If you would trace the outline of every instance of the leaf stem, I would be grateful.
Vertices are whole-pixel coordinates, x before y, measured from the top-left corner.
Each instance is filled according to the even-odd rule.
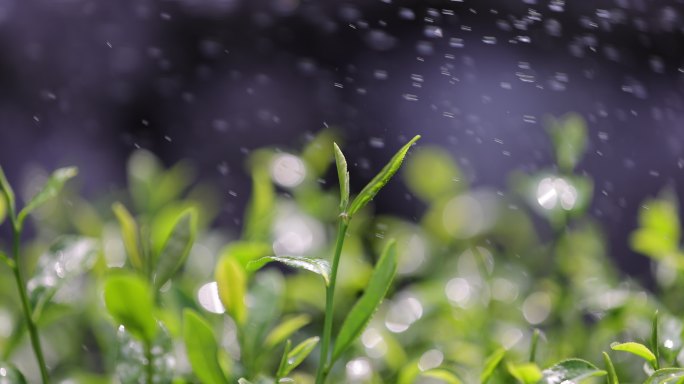
[[[153,364],[152,345],[152,341],[145,341],[145,348],[146,370],[146,384],[152,384],[153,382],[154,368]]]
[[[331,270],[330,283],[326,289],[326,303],[324,325],[319,364],[315,384],[323,384],[331,367],[329,365],[330,350],[330,345],[332,333],[334,294],[337,274],[341,252],[344,244],[349,218],[344,214],[339,217],[338,229],[334,256]]]
[[[14,273],[15,279],[19,293],[23,311],[24,319],[26,323],[30,336],[31,343],[40,369],[41,376],[43,384],[49,383],[48,373],[37,328],[32,316],[32,311],[29,303],[25,280],[19,262],[19,254],[20,244],[21,226],[13,222],[13,256],[15,263],[12,268]]]

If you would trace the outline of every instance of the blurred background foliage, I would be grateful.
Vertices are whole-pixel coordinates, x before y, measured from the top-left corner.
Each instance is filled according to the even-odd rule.
[[[682,339],[684,254],[681,247],[677,192],[668,188],[643,203],[629,246],[650,260],[653,285],[646,287],[621,273],[610,256],[604,228],[586,212],[595,194],[592,178],[575,170],[587,148],[587,130],[582,116],[571,114],[547,120],[549,143],[555,153],[556,165],[530,173],[520,171],[509,174],[507,190],[473,187],[457,162],[441,147],[419,144],[411,150],[399,177],[388,188],[403,182],[408,190],[406,200],[419,199],[425,209],[415,218],[373,214],[372,206],[358,213],[349,230],[342,255],[335,307],[335,328],[364,289],[377,258],[388,239],[396,239],[399,253],[398,277],[390,293],[355,346],[331,372],[332,383],[448,383],[452,374],[465,383],[477,383],[488,356],[503,348],[507,350],[502,367],[491,376],[490,383],[514,383],[518,364],[527,361],[535,328],[542,332],[535,361],[543,368],[572,355],[598,363],[614,341],[649,340],[654,310],[660,310],[662,359],[675,367],[683,364]],[[320,334],[326,295],[319,276],[276,266],[229,276],[244,283],[246,308],[223,308],[234,287],[217,285],[217,265],[234,260],[243,267],[263,255],[298,255],[331,258],[339,195],[333,169],[333,142],[343,142],[343,134],[328,128],[309,138],[299,150],[285,152],[271,146],[252,151],[244,165],[252,176],[252,188],[240,235],[212,225],[221,208],[218,188],[196,180],[196,170],[187,161],[165,167],[153,153],[141,149],[130,156],[127,167],[128,187],[87,200],[79,195],[78,183],[70,184],[60,197],[40,208],[30,224],[19,263],[30,278],[29,289],[50,370],[58,383],[139,383],[144,375],[143,345],[106,313],[102,292],[103,279],[123,270],[145,270],[135,262],[136,246],[142,253],[161,254],[170,232],[184,212],[192,212],[194,241],[184,266],[169,280],[163,279],[151,305],[159,329],[151,340],[156,383],[200,382],[202,373],[192,373],[183,339],[182,311],[192,309],[209,325],[217,340],[220,369],[230,378],[271,376],[277,367],[284,339],[289,335],[298,342]],[[19,368],[32,383],[38,376],[9,268],[0,265],[0,359]],[[612,355],[619,375],[634,382],[644,379],[649,368],[628,355]],[[291,375],[296,382],[312,383],[318,354],[313,352]],[[39,174],[18,190],[31,193],[45,178]],[[140,239],[126,238],[126,225],[139,225]],[[10,242],[3,236],[0,249],[8,252]],[[0,199],[0,224],[7,209]]]

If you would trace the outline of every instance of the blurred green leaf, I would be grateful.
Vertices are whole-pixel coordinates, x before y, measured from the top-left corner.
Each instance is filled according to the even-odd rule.
[[[502,360],[506,352],[505,348],[499,348],[489,356],[485,362],[483,370],[480,376],[480,383],[485,384],[490,378]]]
[[[247,290],[247,277],[244,269],[234,258],[224,256],[219,261],[216,268],[215,276],[221,301],[230,315],[239,326],[244,325],[247,317],[247,310],[245,301]]]
[[[542,371],[543,377],[539,384],[554,384],[567,381],[568,382],[578,383],[583,380],[591,377],[602,376],[606,375],[606,371],[600,370],[589,362],[579,359],[567,359],[556,364]]]
[[[392,282],[397,270],[397,261],[396,244],[392,239],[386,246],[381,256],[374,269],[364,293],[351,310],[344,321],[337,335],[330,364],[332,365],[352,344],[361,334],[384,298]]]
[[[2,192],[4,199],[4,203],[3,207],[6,207],[10,214],[10,215],[14,215],[15,205],[15,197],[14,192],[11,186],[6,178],[5,173],[0,165],[0,191]]]
[[[100,251],[100,245],[96,239],[76,236],[63,236],[53,243],[47,251],[40,256],[34,275],[27,283],[31,305],[33,309],[32,316],[35,322],[39,320],[44,308],[62,286],[91,269],[95,263]]]
[[[606,352],[602,352],[607,373],[607,378],[608,384],[619,384],[619,381],[614,366],[610,357]]]
[[[7,204],[6,202],[6,198],[3,192],[3,196],[4,197],[0,198],[0,223],[1,225],[4,221],[7,213],[7,207],[6,209]]]
[[[650,339],[651,344],[651,348],[654,354],[654,367],[656,370],[660,368],[659,365],[660,354],[659,351],[660,350],[659,345],[659,335],[658,331],[659,325],[659,318],[658,311],[656,310],[653,317],[652,325],[651,340]]]
[[[0,252],[0,261],[4,262],[5,263],[11,268],[13,268],[14,264],[14,263],[1,249]]]
[[[268,243],[260,242],[236,241],[230,243],[222,249],[220,253],[221,257],[234,257],[245,269],[250,262],[273,253],[272,245]]]
[[[427,202],[431,202],[441,197],[448,195],[452,195],[465,188],[465,184],[460,171],[450,154],[439,147],[421,147],[415,151],[407,161],[403,174],[406,184],[412,193]]]
[[[639,229],[632,233],[630,239],[631,247],[638,252],[654,258],[661,259],[677,252],[679,246],[681,229],[678,214],[678,206],[676,198],[671,191],[667,190],[660,194],[659,199],[652,199],[645,202],[639,212]]]
[[[268,242],[270,238],[271,228],[271,223],[275,209],[275,191],[268,172],[264,167],[255,166],[252,171],[252,192],[250,200],[246,209],[246,213],[244,226],[243,239],[251,241],[264,242]]]
[[[548,130],[555,148],[557,163],[562,172],[568,173],[572,172],[576,165],[578,164],[586,149],[587,143],[587,130],[585,120],[578,114],[570,113],[556,120],[550,119]]]
[[[251,262],[247,266],[247,271],[255,271],[260,269],[268,263],[273,261],[281,263],[291,267],[306,270],[317,274],[321,276],[327,286],[329,284],[330,272],[330,266],[327,260],[312,258],[301,256],[267,256]]]
[[[268,333],[264,342],[264,346],[268,349],[272,348],[284,341],[294,333],[309,323],[311,320],[310,316],[305,314],[300,314],[285,319]]]
[[[420,376],[428,378],[435,379],[448,384],[461,384],[462,382],[454,373],[445,369],[441,368],[435,368],[429,370],[423,371]]]
[[[514,377],[521,384],[535,384],[540,381],[543,377],[542,373],[538,366],[534,363],[524,363],[520,364],[507,364],[507,368],[510,375]]]
[[[281,377],[286,376],[293,370],[303,362],[306,357],[310,354],[319,342],[319,337],[310,337],[299,344],[290,351],[287,355],[287,359],[286,364],[279,369],[278,376]]]
[[[306,145],[301,154],[302,159],[306,162],[308,168],[313,174],[314,179],[322,176],[328,168],[333,157],[333,144],[338,138],[334,131],[329,129],[325,129],[316,134],[316,136]]]
[[[356,198],[352,201],[348,211],[348,216],[352,216],[366,205],[370,201],[375,197],[375,196],[387,183],[398,170],[402,164],[403,160],[411,146],[422,136],[417,135],[412,139],[399,150],[385,166],[363,189]]]
[[[350,188],[349,181],[349,173],[347,167],[347,163],[343,153],[336,143],[334,143],[334,152],[338,176],[338,180],[340,188],[340,212],[345,212],[346,208],[349,203]]]
[[[238,384],[251,384],[253,383],[248,380],[244,378],[239,378],[238,380]]]
[[[0,384],[27,384],[26,380],[20,371],[15,367],[12,364],[0,361],[0,372],[3,372],[0,375]]]
[[[252,370],[258,370],[263,361],[264,353],[263,347],[266,336],[280,317],[283,309],[284,281],[281,273],[275,270],[267,270],[255,275],[250,290],[250,304],[246,322],[243,328],[243,340],[241,344],[243,360],[247,364],[252,366]]]
[[[283,352],[276,374],[276,378],[275,382],[280,384],[281,380],[281,372],[284,372],[288,363],[288,356],[290,351],[292,347],[292,342],[288,339],[285,344]]]
[[[112,209],[118,221],[120,226],[123,243],[131,265],[138,270],[143,270],[143,262],[140,249],[139,234],[139,230],[135,220],[123,204],[117,202],[113,204]]]
[[[684,368],[663,368],[655,372],[646,380],[644,384],[677,384],[681,383],[684,378]]]
[[[225,377],[218,360],[219,348],[212,328],[200,315],[186,308],[183,312],[183,336],[186,348],[188,359],[196,376],[200,379],[202,383],[213,384],[227,383],[229,381]]]
[[[149,343],[153,341],[157,331],[157,326],[153,314],[154,305],[153,300],[152,293],[146,281],[136,275],[120,274],[110,276],[105,280],[104,287],[104,299],[107,310],[117,323],[122,325],[133,335]]]
[[[654,366],[656,358],[654,354],[649,348],[642,344],[635,342],[628,342],[624,343],[619,343],[611,345],[611,349],[618,351],[622,351],[631,353],[642,358]]]
[[[151,212],[152,200],[152,189],[157,187],[159,177],[163,171],[163,165],[159,159],[151,152],[146,150],[137,150],[131,154],[128,160],[127,169],[129,188],[136,207],[141,212]]]
[[[156,272],[154,276],[154,284],[157,289],[164,285],[180,268],[185,261],[195,241],[197,229],[197,212],[195,208],[191,207],[180,212],[173,220],[169,220],[173,225],[172,230],[164,241],[160,253],[153,255]]]
[[[17,217],[17,221],[20,227],[27,216],[38,207],[58,195],[67,181],[77,175],[78,171],[76,167],[68,167],[55,170],[48,179],[39,192],[35,194],[22,210],[19,213]]]

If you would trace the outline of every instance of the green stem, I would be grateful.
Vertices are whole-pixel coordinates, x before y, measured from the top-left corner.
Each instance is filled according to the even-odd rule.
[[[153,363],[152,346],[152,342],[146,340],[145,344],[145,348],[146,370],[146,384],[152,384],[153,382],[154,368]]]
[[[329,350],[332,334],[333,312],[333,304],[337,273],[338,269],[341,252],[344,244],[349,219],[343,214],[340,218],[338,229],[334,256],[331,270],[330,283],[326,290],[326,303],[324,325],[319,364],[315,384],[323,384],[331,367],[329,365]]]
[[[13,270],[20,297],[24,317],[30,336],[31,343],[39,366],[43,384],[49,383],[48,373],[42,350],[41,344],[36,325],[32,317],[32,311],[29,303],[25,280],[23,276],[19,261],[19,248],[21,229],[18,225],[13,225],[13,256],[15,263]]]

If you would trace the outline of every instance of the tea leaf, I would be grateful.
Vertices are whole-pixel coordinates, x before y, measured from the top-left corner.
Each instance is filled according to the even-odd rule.
[[[217,284],[220,298],[227,311],[239,326],[244,324],[247,316],[247,310],[245,302],[247,287],[247,281],[245,271],[241,265],[233,258],[224,256],[219,260],[215,274]]]
[[[541,380],[543,376],[542,372],[536,364],[532,363],[525,363],[521,364],[507,364],[508,372],[521,384],[535,384]]]
[[[0,372],[3,372],[0,376],[0,384],[26,384],[27,382],[21,372],[12,364],[0,361]]]
[[[263,167],[255,166],[252,172],[253,186],[251,197],[246,210],[243,238],[252,241],[269,241],[270,229],[275,203],[275,191],[268,172],[262,168]]]
[[[191,249],[196,237],[197,227],[197,213],[196,209],[191,207],[184,210],[171,222],[175,223],[171,232],[165,241],[161,252],[154,257],[156,268],[156,272],[154,276],[154,282],[157,289],[164,285],[184,263]]]
[[[280,382],[281,371],[283,373],[286,368],[288,360],[288,355],[290,351],[292,346],[292,342],[288,339],[286,342],[280,362],[276,373],[276,383]]]
[[[396,243],[392,240],[386,246],[371,276],[364,293],[351,310],[345,320],[339,332],[336,340],[330,365],[332,365],[362,332],[381,303],[387,292],[397,271],[397,262]]]
[[[17,221],[20,227],[27,216],[38,207],[51,199],[57,196],[62,189],[66,181],[76,176],[78,172],[77,168],[73,167],[68,167],[55,170],[51,175],[38,193],[34,195],[24,208],[18,213]]]
[[[6,177],[1,166],[0,169],[0,190],[4,197],[4,202],[6,203],[7,209],[13,218],[15,207],[15,196],[13,190]]]
[[[576,383],[587,378],[606,375],[606,371],[600,370],[589,362],[579,359],[569,359],[560,362],[549,368],[542,371],[543,378],[541,379],[540,384],[553,384],[566,381]]]
[[[345,157],[338,145],[334,142],[334,152],[339,184],[340,186],[340,212],[344,212],[346,209],[349,202],[350,189],[349,182],[349,173],[347,167],[347,163]]]
[[[280,377],[288,375],[291,371],[301,364],[304,360],[313,350],[319,341],[319,337],[312,337],[305,340],[292,349],[287,355],[287,361],[285,365],[279,369],[278,376]]]
[[[644,384],[676,384],[681,383],[682,379],[684,379],[684,368],[663,368],[655,372],[646,380]]]
[[[571,172],[577,164],[586,150],[587,140],[587,130],[585,121],[580,115],[574,114],[569,114],[557,120],[552,120],[548,130],[552,139],[555,149],[557,162],[560,169],[566,172]]]
[[[273,253],[273,250],[271,244],[260,242],[236,241],[230,243],[222,249],[220,253],[222,257],[234,257],[245,269],[250,262]]]
[[[666,190],[659,195],[658,199],[652,199],[645,202],[639,212],[639,228],[630,235],[630,242],[632,249],[653,258],[661,259],[677,252],[681,234],[677,200],[673,193],[668,190]]]
[[[452,196],[457,192],[466,187],[466,183],[463,179],[461,172],[450,153],[446,150],[435,146],[433,147],[422,147],[416,150],[406,162],[402,176],[405,181],[406,185],[412,193],[421,199],[426,202],[435,202],[439,199],[448,196]]]
[[[442,368],[435,368],[422,372],[421,376],[436,379],[440,382],[451,384],[461,384],[462,382],[454,373]]]
[[[654,367],[656,370],[660,368],[659,365],[659,337],[658,333],[659,317],[657,309],[653,318],[652,326],[651,343],[651,349],[653,350],[655,359],[654,360]]]
[[[139,230],[135,220],[123,204],[117,202],[113,204],[112,209],[119,223],[123,242],[130,262],[132,266],[139,270],[143,269],[143,263],[140,250],[139,235]]]
[[[268,263],[272,261],[279,262],[291,267],[306,270],[318,274],[324,279],[326,286],[329,284],[330,268],[328,261],[322,259],[303,257],[305,256],[267,256],[251,262],[247,266],[247,271],[255,271],[261,268]]]
[[[644,345],[639,343],[633,342],[627,342],[625,343],[620,343],[611,345],[611,349],[618,351],[623,351],[631,353],[644,359],[652,365],[654,364],[656,357],[650,349]]]
[[[606,352],[603,352],[604,363],[605,363],[607,374],[608,384],[619,384],[619,382],[614,366],[610,357]]]
[[[399,169],[404,158],[410,148],[421,136],[417,135],[406,144],[398,151],[378,174],[369,182],[352,202],[348,211],[348,216],[352,216],[374,198],[381,188],[385,186],[392,177]]]
[[[153,311],[154,305],[151,291],[146,281],[136,275],[119,274],[111,276],[107,278],[104,284],[104,299],[107,310],[117,323],[122,325],[133,335],[147,342],[152,342],[157,332],[156,322],[153,316]]]
[[[228,382],[221,369],[218,358],[219,350],[213,330],[209,324],[197,313],[186,308],[183,312],[183,336],[189,361],[195,374],[202,383],[215,384],[226,383]]]
[[[284,341],[294,333],[309,323],[311,320],[310,315],[302,314],[284,320],[269,333],[266,337],[264,344],[266,348],[272,348]]]
[[[499,348],[489,356],[484,365],[483,371],[480,376],[480,383],[485,384],[490,378],[502,360],[505,354],[506,350],[503,348]]]

